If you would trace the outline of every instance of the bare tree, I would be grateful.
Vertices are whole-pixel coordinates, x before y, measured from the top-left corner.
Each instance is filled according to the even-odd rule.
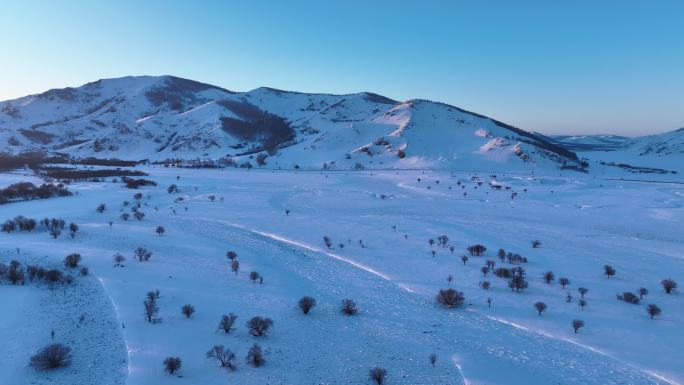
[[[544,273],[543,278],[546,283],[549,284],[555,279],[555,276],[553,272],[552,271],[548,271]]]
[[[562,277],[559,280],[559,282],[561,286],[562,289],[565,289],[566,286],[570,284],[570,280],[568,278]]]
[[[377,385],[381,385],[384,384],[386,375],[387,375],[387,371],[383,368],[379,367],[375,367],[371,369],[370,368],[369,376],[372,381]]]
[[[461,258],[464,266],[465,264],[466,266],[466,264],[469,259],[470,258],[466,255],[462,255]]]
[[[482,266],[481,269],[481,271],[483,275],[483,277],[487,277],[487,273],[488,274],[490,270],[488,266]]]
[[[541,316],[542,312],[543,312],[547,309],[547,305],[543,302],[539,301],[534,304],[535,309],[538,311],[538,315]]]
[[[258,280],[260,276],[258,272],[254,271],[253,271],[249,273],[249,278],[254,282],[252,283],[256,283],[256,280]]]
[[[79,230],[79,226],[76,224],[72,222],[69,226],[70,234],[71,238],[75,238],[75,236],[78,230]]]
[[[673,290],[677,288],[677,284],[674,280],[670,279],[665,279],[661,281],[661,284],[667,294],[671,294]]]
[[[159,308],[156,303],[156,297],[152,296],[151,298],[148,294],[148,298],[144,301],[144,311],[147,322],[152,322],[154,321],[159,310]]]
[[[188,318],[195,312],[195,307],[189,304],[186,304],[182,306],[181,312]]]
[[[490,297],[487,298],[488,308],[491,308],[492,298]]]
[[[232,371],[236,369],[235,358],[235,354],[231,350],[227,349],[222,345],[216,345],[206,353],[207,359],[214,359],[219,362],[220,366],[227,369]]]
[[[236,315],[232,312],[227,315],[223,315],[218,325],[218,329],[224,331],[224,333],[229,334],[232,329],[236,319],[237,319],[237,315]]]
[[[59,343],[55,343],[47,346],[38,351],[35,355],[30,358],[30,366],[42,371],[51,370],[69,366],[71,363],[71,349],[68,347]]]
[[[491,287],[491,283],[488,281],[483,281],[480,285],[482,289],[487,290]]]
[[[304,296],[299,300],[298,305],[299,307],[305,315],[308,314],[311,309],[316,306],[316,300],[313,298],[308,296]]]
[[[179,370],[181,366],[181,359],[178,357],[167,357],[163,362],[165,371],[172,375],[173,374]]]
[[[436,297],[437,302],[443,306],[447,308],[453,308],[462,305],[465,299],[463,293],[450,288],[440,290]]]
[[[102,203],[97,206],[96,211],[99,213],[103,213],[106,209],[106,205],[103,203]]]
[[[255,316],[249,320],[246,324],[249,332],[252,336],[264,336],[272,326],[273,322],[271,319],[258,316]]]
[[[606,275],[609,279],[612,275],[613,277],[616,273],[616,270],[610,265],[604,265],[604,275]]]
[[[429,360],[430,362],[433,366],[433,368],[436,364],[437,359],[437,355],[433,353],[429,355]]]
[[[149,251],[142,247],[139,247],[134,250],[134,256],[141,262],[147,261],[151,258],[152,254],[153,253]]]
[[[581,287],[577,289],[580,294],[582,299],[583,299],[585,294],[589,291],[587,288]]]
[[[447,278],[448,285],[450,286],[452,281],[453,281],[453,276],[451,275],[450,274]]]
[[[651,319],[652,319],[656,316],[657,316],[661,314],[661,310],[657,305],[653,304],[649,304],[646,309],[648,314],[649,314]]]
[[[127,259],[122,255],[123,254],[117,253],[113,256],[113,260],[115,264],[115,266],[123,266],[122,263]]]
[[[231,269],[237,276],[239,269],[239,261],[236,259],[231,262]]]
[[[346,299],[342,300],[341,312],[346,315],[353,315],[357,314],[358,310],[356,306],[356,303],[351,299]]]
[[[572,322],[572,326],[574,330],[575,334],[577,334],[578,330],[583,327],[584,327],[584,321],[578,319],[574,319]]]
[[[541,241],[537,240],[533,240],[532,242],[531,240],[532,247],[535,248],[539,248],[541,245]]]
[[[332,241],[328,236],[324,236],[323,239],[325,244],[328,249],[331,249],[333,244]]]
[[[255,343],[249,350],[246,359],[248,364],[250,364],[255,367],[261,367],[265,362],[265,358],[259,345]]]
[[[227,258],[231,260],[232,261],[236,259],[237,257],[237,253],[233,251],[228,251],[227,254]]]
[[[581,299],[578,302],[578,304],[581,308],[582,311],[587,304],[587,301],[585,299]]]
[[[156,230],[155,230],[157,234],[157,235],[162,236],[165,232],[165,228],[162,226],[157,226]]]
[[[647,295],[648,294],[648,290],[646,288],[642,287],[641,286],[638,290],[639,295],[640,299],[643,299],[643,295]]]

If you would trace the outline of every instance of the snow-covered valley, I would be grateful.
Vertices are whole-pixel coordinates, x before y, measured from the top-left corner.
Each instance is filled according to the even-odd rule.
[[[684,188],[681,184],[609,180],[582,173],[539,174],[508,172],[484,173],[419,170],[311,171],[252,169],[186,169],[156,166],[140,166],[158,186],[128,189],[120,182],[74,182],[68,186],[74,196],[0,204],[0,222],[21,215],[30,218],[56,217],[78,224],[78,233],[53,238],[44,231],[0,233],[0,260],[59,265],[69,253],[80,253],[90,274],[76,277],[74,285],[52,291],[37,284],[0,286],[0,300],[5,307],[0,337],[12,347],[0,353],[0,383],[15,384],[228,384],[367,384],[370,367],[385,367],[389,384],[682,384],[683,308],[679,291],[666,294],[660,280],[670,278],[681,282],[683,273]],[[28,358],[52,339],[70,346],[73,353],[72,367],[44,374],[28,367]],[[488,259],[498,268],[524,267],[529,287],[517,293],[508,287],[508,281],[482,269]],[[237,369],[230,372],[205,356],[218,343],[235,352]],[[464,293],[465,303],[451,310],[434,301],[439,290],[451,287]],[[252,337],[244,323],[256,314],[274,320],[267,336]],[[147,292],[159,290],[157,323],[147,322],[143,307]],[[262,347],[267,362],[259,368],[247,364],[244,357],[255,342]],[[636,292],[641,286],[649,290],[638,305],[616,300],[616,293]],[[234,312],[238,317],[232,332],[216,331],[222,315]],[[165,373],[162,361],[169,356],[182,358],[182,366],[175,375]],[[306,316],[296,306],[301,296],[313,296],[318,304]],[[347,297],[358,304],[358,314],[349,316],[340,313],[340,302]],[[140,192],[141,220],[120,218],[136,204],[133,194]],[[496,254],[500,248],[526,258],[527,263],[513,264]],[[36,176],[15,173],[1,175],[2,186]],[[153,252],[149,261],[139,262],[133,255],[138,246]],[[234,274],[226,252],[236,251],[240,269]],[[656,303],[663,313],[651,320],[644,307]],[[468,245],[485,244],[484,256],[470,255]],[[197,310],[188,319],[180,311],[188,303]],[[540,300],[549,306],[540,316],[533,305]],[[126,258],[122,268],[112,260],[117,252]],[[615,276],[604,276],[604,264],[615,268]],[[580,287],[586,287],[585,306],[580,306]],[[585,325],[575,333],[571,323],[581,319]],[[264,281],[250,280],[250,271],[257,271]],[[550,270],[556,276],[548,284],[542,276]],[[564,289],[558,282],[562,276],[570,281]],[[180,190],[169,194],[172,183]],[[162,236],[154,230],[163,225]]]

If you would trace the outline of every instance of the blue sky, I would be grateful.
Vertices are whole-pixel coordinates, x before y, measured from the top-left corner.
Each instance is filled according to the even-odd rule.
[[[75,86],[101,78],[148,74],[173,74],[239,91],[265,86],[302,91],[341,93],[372,91],[400,100],[419,98],[437,100],[482,113],[529,130],[552,134],[610,133],[636,136],[684,127],[684,1],[458,1],[436,0],[327,0],[164,1],[0,0],[0,101],[57,87]]]

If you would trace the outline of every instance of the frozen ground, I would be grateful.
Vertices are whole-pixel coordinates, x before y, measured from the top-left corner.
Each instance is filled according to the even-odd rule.
[[[494,191],[486,186],[490,175],[479,175],[485,183],[476,189],[469,173],[408,172],[275,172],[263,170],[201,170],[146,168],[159,187],[142,189],[144,220],[120,220],[124,200],[132,201],[134,192],[114,183],[77,183],[69,187],[78,194],[71,197],[0,205],[0,221],[21,214],[28,217],[62,217],[82,228],[74,240],[64,236],[54,241],[46,233],[0,233],[2,259],[10,260],[18,247],[24,259],[47,256],[57,262],[70,252],[80,252],[92,275],[78,284],[95,284],[87,302],[101,304],[102,326],[88,327],[82,340],[61,340],[74,348],[74,365],[63,374],[82,373],[80,380],[49,380],[34,376],[26,364],[29,356],[48,341],[50,326],[33,323],[43,307],[42,290],[31,287],[0,287],[0,299],[17,310],[2,316],[1,338],[18,334],[14,329],[30,330],[20,344],[16,337],[0,355],[0,369],[7,383],[93,384],[117,384],[127,372],[126,384],[367,384],[369,367],[378,365],[387,368],[389,384],[684,384],[681,348],[684,344],[682,295],[663,293],[659,281],[668,277],[683,282],[684,185],[610,181],[583,176],[534,178],[529,175],[498,175],[497,181],[512,190]],[[485,259],[497,260],[498,247],[525,255],[529,289],[513,294],[504,280],[489,275],[492,286],[488,291],[478,288]],[[437,307],[433,296],[454,275],[452,286],[465,293],[467,306],[452,311]],[[106,368],[83,356],[95,329],[101,331],[113,355]],[[229,373],[204,357],[213,344],[223,344],[237,353],[239,370]],[[144,322],[142,302],[148,290],[160,289],[160,325]],[[243,323],[255,314],[273,318],[274,328],[267,337],[249,337]],[[254,341],[267,351],[267,364],[259,369],[247,366],[243,358]],[[615,295],[642,286],[650,290],[640,306],[617,301]],[[221,314],[237,313],[237,329],[229,335],[215,332]],[[164,374],[161,361],[170,355],[183,358],[179,377]],[[460,258],[468,245],[480,242],[488,247],[485,257],[473,257],[464,265]],[[295,306],[302,295],[315,296],[319,305],[306,317]],[[353,297],[361,310],[356,317],[341,316],[338,302]],[[141,245],[154,253],[149,263],[134,262],[132,252]],[[456,251],[428,245],[427,240],[446,234]],[[239,275],[231,273],[226,251],[236,250],[241,266]],[[577,306],[577,287],[589,287],[586,309]],[[664,312],[654,320],[649,319],[644,306],[655,302]],[[188,320],[179,312],[182,304],[192,303],[198,311]],[[112,256],[118,251],[127,257],[125,267],[113,267]],[[602,275],[604,263],[614,265],[618,275],[609,279]],[[262,286],[247,279],[253,269],[265,277]],[[542,299],[549,309],[539,317],[532,305]],[[587,325],[574,335],[570,323],[577,317]],[[541,275],[551,269],[557,280],[545,285]],[[556,281],[565,275],[572,283],[563,291]],[[165,188],[175,182],[182,192],[170,195]],[[326,234],[336,245],[329,251],[322,242]],[[433,351],[439,358],[434,368],[427,359]],[[104,214],[94,211],[99,202],[108,205]],[[165,236],[154,235],[157,225],[165,226]],[[542,240],[541,248],[531,249],[532,239]],[[570,304],[564,300],[568,290],[576,297]]]

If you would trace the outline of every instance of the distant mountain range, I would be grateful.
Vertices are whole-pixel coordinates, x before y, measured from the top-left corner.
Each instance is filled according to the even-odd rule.
[[[551,137],[529,132],[481,115],[442,103],[421,100],[395,101],[383,96],[367,92],[345,95],[312,94],[260,88],[247,92],[235,92],[211,85],[171,76],[142,76],[100,80],[75,88],[54,89],[46,92],[0,103],[0,152],[14,154],[30,151],[41,151],[78,158],[88,157],[159,161],[170,159],[227,159],[239,163],[286,168],[445,168],[471,170],[502,170],[583,169],[590,165],[581,158],[598,159],[597,154],[625,153],[631,161],[637,155],[647,158],[681,156],[684,146],[682,131],[635,139],[613,136]]]

